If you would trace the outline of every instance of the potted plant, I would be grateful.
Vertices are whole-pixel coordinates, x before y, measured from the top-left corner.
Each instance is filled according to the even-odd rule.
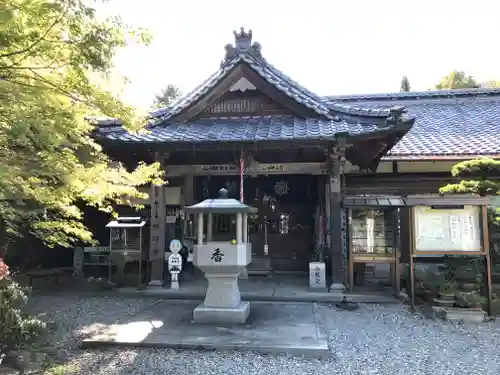
[[[460,292],[457,296],[457,305],[461,307],[451,308],[445,308],[444,311],[446,319],[451,321],[473,323],[480,323],[485,320],[486,314],[483,310],[482,305],[486,302],[485,298],[476,292]]]
[[[478,310],[482,310],[483,306],[486,302],[486,298],[482,296],[476,292],[463,292],[458,294],[457,299],[457,306],[459,307]]]
[[[426,302],[431,302],[435,300],[438,295],[439,288],[441,284],[441,281],[435,273],[435,272],[430,269],[423,271],[421,279],[422,299]]]
[[[439,285],[438,292],[438,297],[434,301],[438,306],[445,307],[454,307],[456,300],[456,283],[452,281],[445,281]]]
[[[318,291],[322,290],[326,290],[326,265],[324,259],[324,252],[322,246],[317,246],[312,253],[311,260],[309,264],[309,285],[311,289]]]

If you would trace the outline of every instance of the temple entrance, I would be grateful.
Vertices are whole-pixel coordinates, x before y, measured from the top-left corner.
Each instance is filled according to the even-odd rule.
[[[285,272],[307,272],[309,263],[314,245],[314,215],[317,203],[318,177],[310,175],[272,175],[270,176],[246,176],[244,182],[244,203],[258,208],[258,214],[249,217],[249,240],[252,244],[253,256],[252,264],[248,267],[249,273],[264,273],[272,271]],[[229,190],[230,197],[239,199],[239,176],[215,176],[211,177],[198,177],[196,200],[200,201],[208,197],[216,197],[218,189],[224,187]],[[214,218],[213,236],[223,239],[225,231],[229,232],[232,223],[221,224]]]

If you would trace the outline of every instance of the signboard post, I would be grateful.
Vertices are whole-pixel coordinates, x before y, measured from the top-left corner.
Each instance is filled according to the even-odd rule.
[[[487,215],[487,205],[489,201],[486,197],[457,196],[409,197],[405,200],[410,208],[410,255],[409,259],[410,275],[410,288],[411,308],[415,311],[415,259],[419,257],[434,256],[467,256],[484,257],[485,261],[486,286],[488,305],[488,312],[491,316],[492,287],[491,282],[491,269]]]

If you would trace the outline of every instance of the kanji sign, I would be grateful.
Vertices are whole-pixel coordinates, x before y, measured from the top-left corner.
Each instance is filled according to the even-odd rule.
[[[168,261],[168,268],[170,273],[179,273],[182,269],[182,257],[180,254],[174,253],[169,256]]]
[[[217,248],[213,251],[211,258],[214,262],[219,263],[221,262],[224,255],[220,250],[221,249]]]
[[[318,284],[318,286],[321,282],[321,270],[320,268],[316,266],[314,270],[315,280],[316,284]]]

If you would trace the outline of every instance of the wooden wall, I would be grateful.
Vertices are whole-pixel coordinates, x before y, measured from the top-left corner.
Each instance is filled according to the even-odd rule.
[[[421,174],[401,173],[395,173],[393,174],[358,174],[346,175],[346,195],[353,195],[361,194],[386,195],[438,194],[439,188],[455,181],[448,173]]]

